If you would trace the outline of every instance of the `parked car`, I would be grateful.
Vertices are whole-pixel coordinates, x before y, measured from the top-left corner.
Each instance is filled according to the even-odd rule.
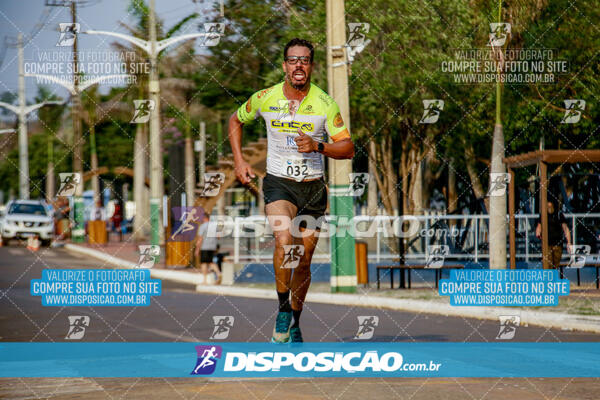
[[[38,236],[44,245],[48,245],[53,238],[54,228],[54,222],[52,214],[45,202],[36,200],[15,200],[9,202],[6,207],[6,212],[0,219],[0,232],[3,242],[7,244],[10,239],[20,239],[34,236]]]

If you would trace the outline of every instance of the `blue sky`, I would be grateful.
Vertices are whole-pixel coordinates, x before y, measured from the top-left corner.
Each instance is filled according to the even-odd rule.
[[[36,60],[41,53],[54,53],[62,51],[69,52],[71,47],[55,47],[59,36],[58,23],[71,22],[70,10],[66,7],[44,7],[45,0],[0,0],[0,39],[3,43],[6,36],[15,38],[19,32],[27,36],[40,20],[46,8],[50,10],[46,23],[39,33],[25,47],[25,62]],[[78,20],[82,31],[91,29],[128,33],[118,22],[131,23],[133,18],[127,13],[127,6],[130,0],[97,0],[93,5],[78,8]],[[203,15],[213,4],[212,0],[199,1],[195,3],[191,0],[156,0],[156,7],[157,17],[163,20],[167,29],[184,17],[196,11]],[[0,92],[11,91],[17,93],[18,85],[18,66],[17,49],[8,47],[0,66]],[[110,44],[118,40],[109,37],[85,35],[79,35],[79,50],[100,52],[113,51]],[[26,77],[27,100],[33,100],[37,91],[37,84],[35,79]],[[68,97],[68,91],[56,85],[51,85],[52,90],[58,95],[64,98]],[[197,23],[189,23],[184,33],[191,33],[198,32]],[[109,86],[103,85],[100,90],[105,93]]]

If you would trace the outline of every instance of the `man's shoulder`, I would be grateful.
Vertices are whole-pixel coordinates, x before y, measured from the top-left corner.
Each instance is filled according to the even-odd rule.
[[[325,108],[329,108],[332,104],[336,104],[335,103],[334,99],[330,96],[322,89],[316,85],[311,83],[311,95],[312,101],[317,101]]]
[[[272,94],[277,92],[276,88],[277,89],[283,85],[283,82],[277,84],[267,88],[262,89],[256,92],[255,93],[256,98],[262,100],[264,100]]]

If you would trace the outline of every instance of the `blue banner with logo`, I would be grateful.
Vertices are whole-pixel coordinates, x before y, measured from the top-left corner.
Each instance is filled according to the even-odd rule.
[[[346,343],[308,343],[288,345],[276,345],[269,343],[220,343],[0,343],[0,377],[392,377],[600,377],[600,343]]]
[[[456,306],[558,306],[559,296],[567,296],[570,292],[570,284],[568,279],[560,279],[557,270],[492,270],[482,269],[460,270],[452,269],[449,279],[442,279],[439,283],[439,296],[450,296],[450,305]]]

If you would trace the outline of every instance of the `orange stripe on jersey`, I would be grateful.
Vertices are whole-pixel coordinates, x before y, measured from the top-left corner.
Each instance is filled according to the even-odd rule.
[[[331,136],[331,139],[334,141],[332,142],[336,142],[340,140],[347,139],[351,138],[350,133],[349,135],[348,129],[344,129],[344,130],[340,132],[335,135]]]

